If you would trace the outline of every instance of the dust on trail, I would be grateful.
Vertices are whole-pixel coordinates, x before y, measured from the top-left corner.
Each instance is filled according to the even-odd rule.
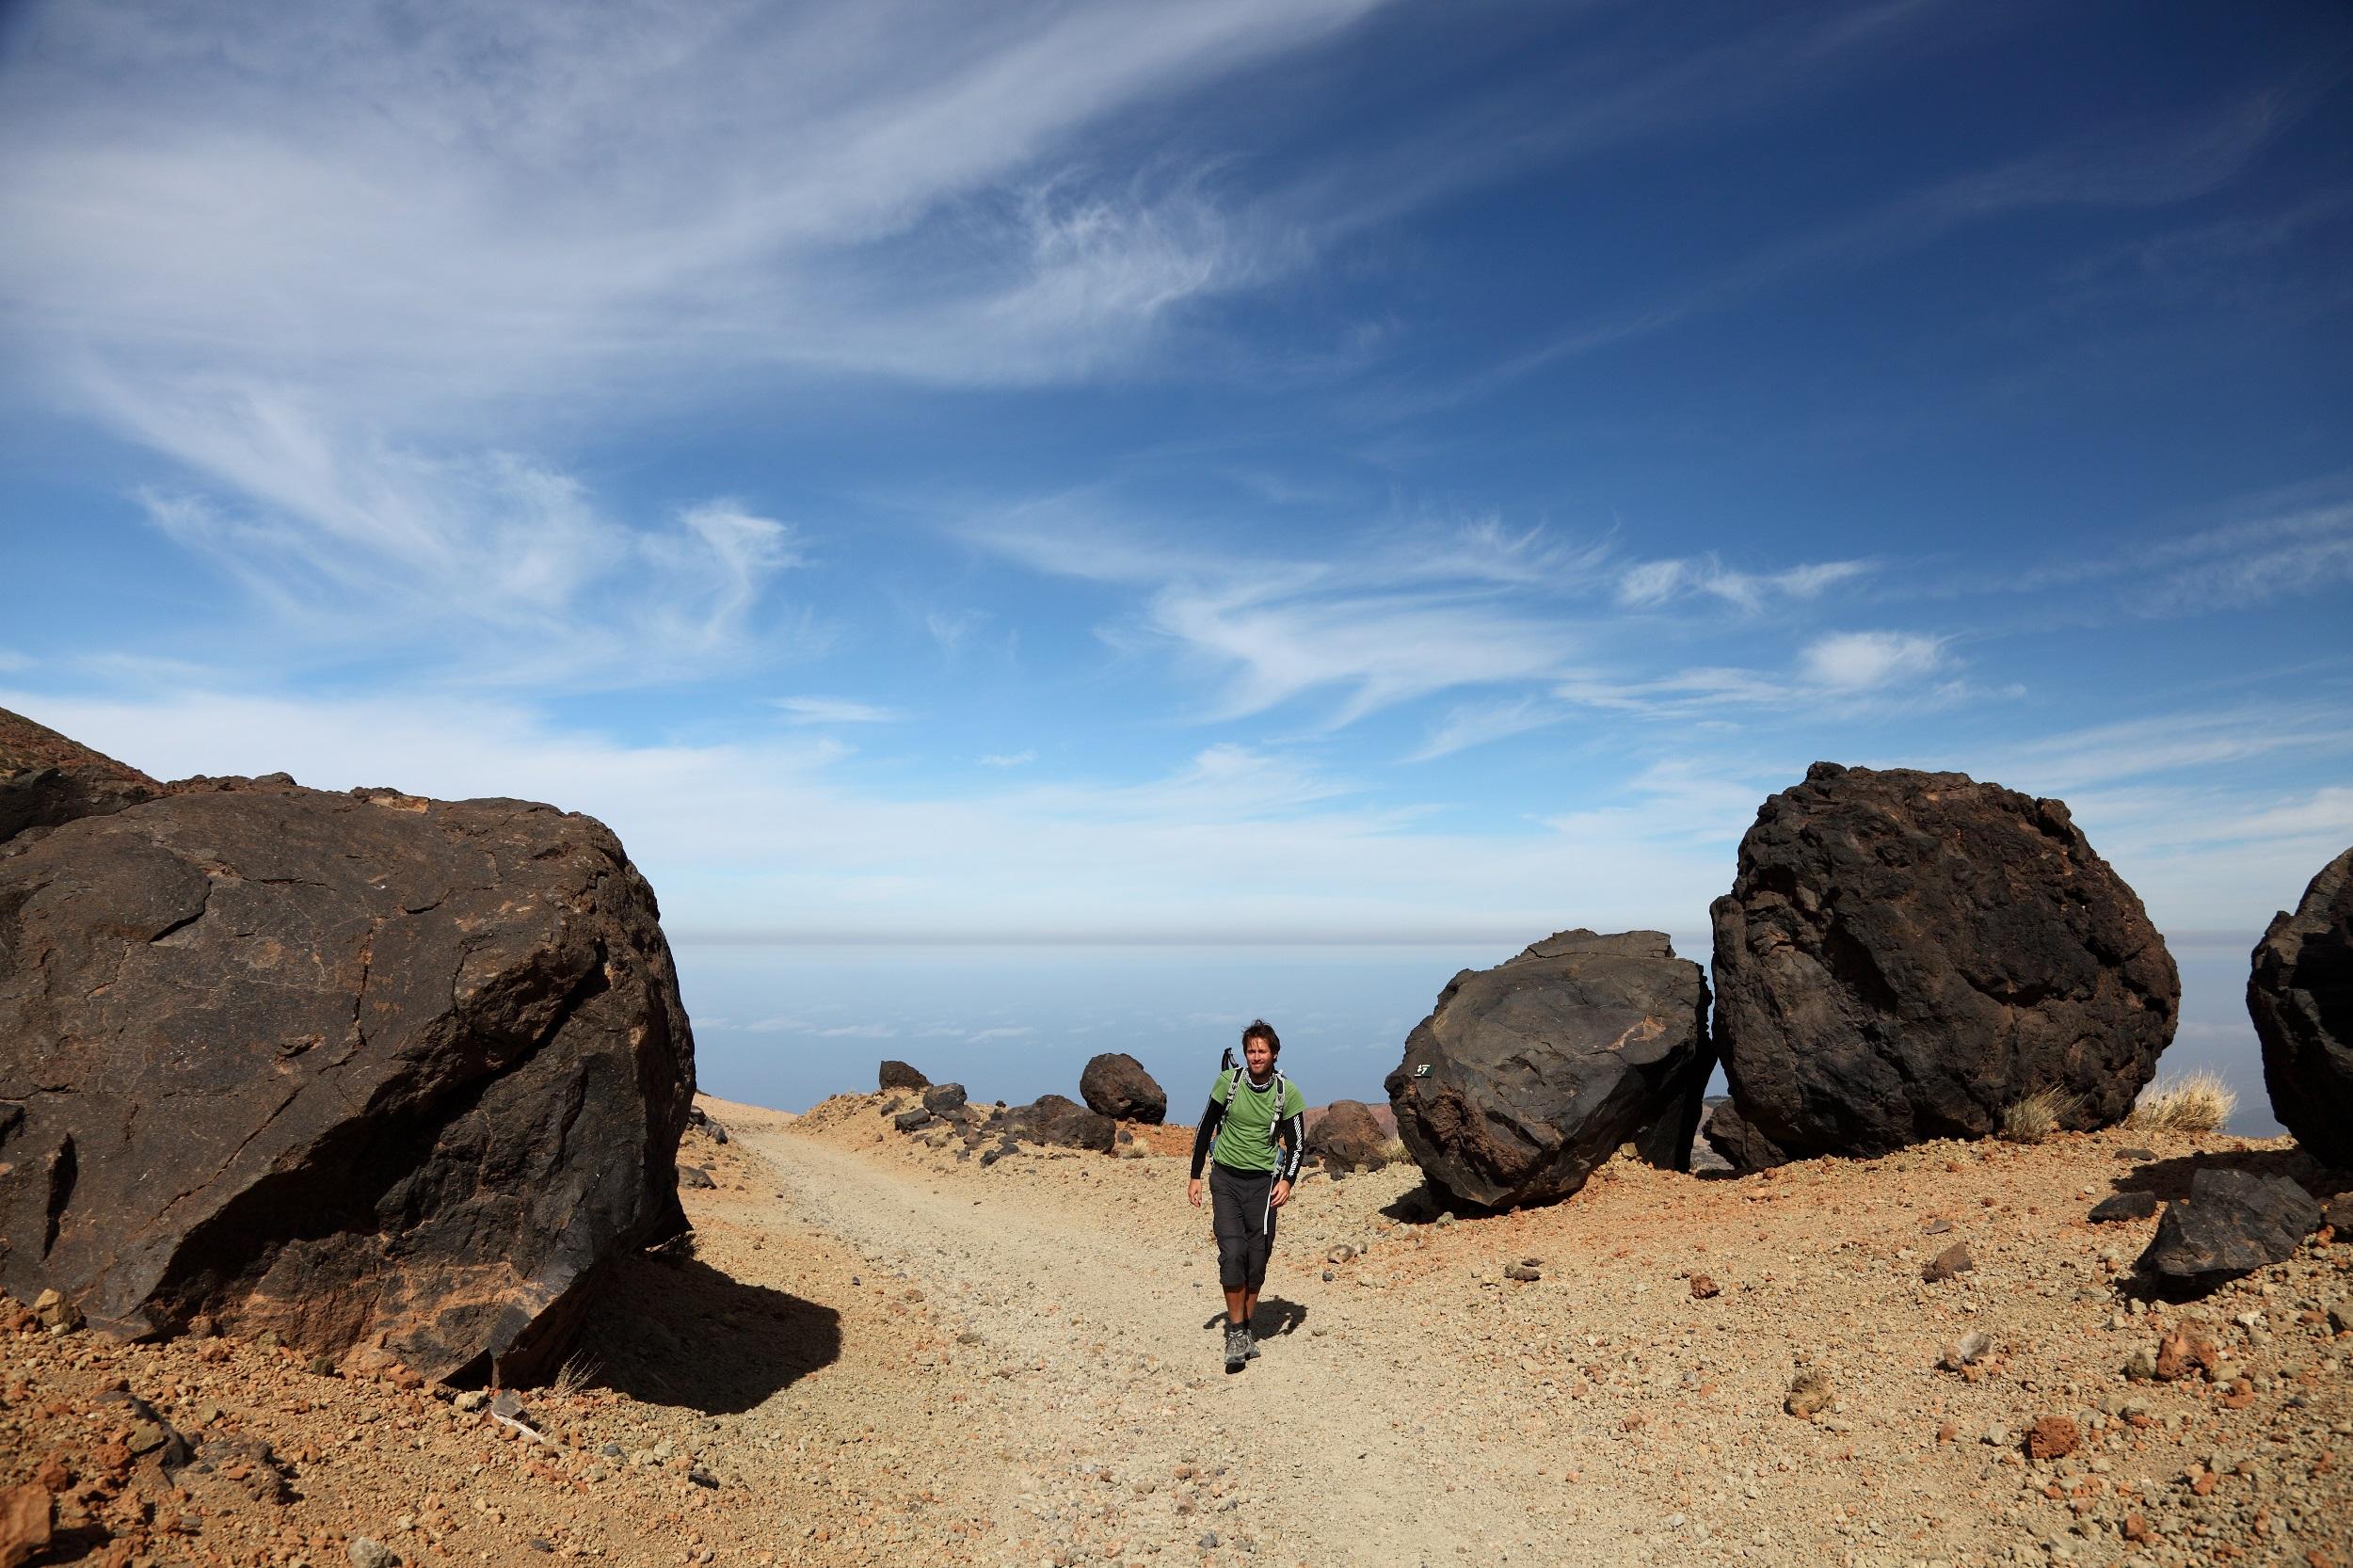
[[[1446,1353],[1417,1354],[1417,1342],[1445,1343],[1445,1327],[1288,1299],[1310,1293],[1272,1276],[1259,1317],[1290,1323],[1240,1376],[1222,1372],[1222,1310],[1204,1212],[1183,1208],[1181,1166],[1171,1160],[1069,1163],[1025,1157],[984,1185],[786,1130],[743,1136],[774,1171],[786,1208],[924,1292],[926,1311],[986,1347],[999,1375],[974,1380],[972,1452],[938,1455],[941,1488],[989,1479],[1006,1562],[1140,1559],[1157,1549],[1186,1562],[1236,1550],[1257,1560],[1374,1566],[1557,1560],[1561,1522],[1538,1519],[1527,1504],[1544,1457],[1526,1447],[1467,1459],[1462,1424],[1479,1420]],[[1304,1200],[1280,1240],[1295,1277],[1322,1252]],[[1575,1527],[1578,1556],[1613,1561],[1625,1529],[1589,1515]]]

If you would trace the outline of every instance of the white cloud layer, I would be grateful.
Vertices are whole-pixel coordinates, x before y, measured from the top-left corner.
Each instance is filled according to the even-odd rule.
[[[1048,782],[956,796],[891,797],[859,786],[839,747],[776,741],[715,745],[634,745],[551,727],[526,711],[489,701],[409,698],[291,702],[194,693],[152,701],[72,699],[0,690],[0,702],[159,775],[285,770],[320,788],[387,784],[442,796],[523,795],[594,813],[613,825],[661,892],[675,934],[806,938],[1145,940],[1524,939],[1565,925],[1703,930],[1707,903],[1730,885],[1736,844],[1765,795],[1796,780],[1804,761],[1670,757],[1585,787],[1557,813],[1486,833],[1439,830],[1417,808],[1372,806],[1356,783],[1280,753],[1212,746],[1169,776],[1130,785]],[[2052,737],[2009,756],[1981,755],[1968,772],[2036,792],[2065,792],[2091,840],[2141,892],[2161,928],[2254,931],[2353,835],[2353,792],[2266,786],[2233,765],[2201,776],[2141,783],[2139,744],[2212,759],[2262,755],[2283,720],[2302,745],[2343,759],[2353,739],[2315,733],[2316,716],[2216,712],[2121,733]]]

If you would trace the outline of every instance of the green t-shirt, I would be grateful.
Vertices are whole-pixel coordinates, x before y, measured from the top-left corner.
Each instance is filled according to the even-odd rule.
[[[1264,1088],[1254,1087],[1246,1071],[1239,1076],[1239,1089],[1228,1103],[1228,1095],[1237,1082],[1236,1075],[1230,1071],[1220,1074],[1213,1087],[1211,1099],[1225,1108],[1210,1153],[1215,1161],[1236,1171],[1271,1172],[1278,1168],[1273,1131],[1276,1122],[1304,1113],[1304,1100],[1296,1085],[1286,1078],[1281,1107],[1276,1106],[1272,1081]]]

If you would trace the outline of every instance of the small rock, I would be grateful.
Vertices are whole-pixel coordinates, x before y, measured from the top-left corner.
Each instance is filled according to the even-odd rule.
[[[1506,1266],[1503,1271],[1504,1277],[1509,1280],[1524,1283],[1533,1283],[1539,1281],[1542,1276],[1539,1271],[1523,1263],[1514,1262]]]
[[[1356,1256],[1355,1249],[1352,1246],[1345,1244],[1333,1246],[1326,1254],[1326,1261],[1337,1264],[1346,1262]]]
[[[55,1503],[50,1490],[36,1482],[0,1490],[0,1563],[20,1564],[41,1553],[52,1540]]]
[[[69,1332],[81,1326],[84,1320],[78,1305],[53,1288],[45,1288],[32,1305],[35,1320],[43,1327],[54,1332]]]
[[[453,1407],[460,1413],[472,1413],[480,1411],[488,1403],[489,1396],[485,1390],[465,1390],[456,1394],[452,1400]]]
[[[679,1183],[681,1188],[689,1190],[711,1190],[715,1188],[715,1182],[706,1170],[693,1165],[680,1164],[677,1167]]]
[[[891,1118],[892,1126],[901,1132],[910,1132],[920,1128],[934,1121],[931,1112],[919,1107],[898,1113]]]
[[[703,1488],[716,1490],[720,1484],[716,1477],[701,1466],[692,1466],[688,1472],[688,1479],[691,1483]]]
[[[2187,1330],[2177,1330],[2164,1336],[2158,1347],[2153,1369],[2155,1381],[2172,1382],[2202,1370],[2210,1375],[2220,1363],[2220,1351],[2211,1338],[2202,1334]]]
[[[1809,1420],[1829,1405],[1833,1396],[1830,1379],[1818,1369],[1807,1368],[1797,1374],[1785,1400],[1785,1409],[1787,1414]]]
[[[2153,1161],[2157,1157],[2153,1150],[2137,1146],[2125,1146],[2114,1151],[2117,1160],[2142,1162]]]
[[[1939,1217],[1929,1221],[1923,1228],[1924,1234],[1932,1236],[1950,1233],[1954,1227],[1952,1223],[1948,1218]]]
[[[2342,1334],[2353,1331],[2353,1303],[2339,1302],[2327,1308],[2327,1320],[2332,1334]]]
[[[2153,1381],[2156,1376],[2156,1362],[2154,1353],[2148,1347],[2144,1346],[2136,1350],[2124,1365],[2123,1374],[2128,1381],[2138,1382]]]
[[[1219,1539],[1215,1531],[1211,1530],[1204,1533],[1197,1541],[1197,1545],[1204,1550],[1214,1549],[1219,1544]]]
[[[318,1353],[310,1357],[306,1363],[306,1369],[314,1375],[324,1377],[333,1377],[337,1375],[338,1368],[334,1358],[324,1353]]]
[[[1721,1288],[1711,1276],[1705,1274],[1694,1274],[1689,1277],[1689,1294],[1694,1299],[1704,1300],[1713,1298],[1721,1294]]]
[[[2037,1420],[2027,1433],[2025,1447],[2028,1458],[2040,1461],[2058,1459],[2073,1453],[2080,1447],[2081,1437],[2077,1423],[2067,1416],[2046,1416]]]
[[[347,1555],[353,1568],[396,1568],[401,1560],[391,1548],[370,1538],[362,1536],[354,1539],[349,1545]]]
[[[1973,1331],[1946,1347],[1939,1362],[1945,1369],[1957,1371],[1975,1364],[1992,1349],[1992,1339],[1985,1333]]]
[[[1923,1271],[1923,1280],[1929,1283],[1939,1283],[1949,1280],[1975,1268],[1974,1260],[1966,1242],[1956,1242],[1940,1253]]]
[[[519,1393],[511,1389],[502,1389],[490,1399],[488,1407],[491,1414],[508,1419],[531,1424],[532,1418]]]

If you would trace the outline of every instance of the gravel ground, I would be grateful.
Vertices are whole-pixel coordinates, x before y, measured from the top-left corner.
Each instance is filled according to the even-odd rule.
[[[579,1392],[523,1391],[532,1437],[365,1354],[316,1370],[290,1352],[207,1339],[134,1348],[0,1314],[0,1483],[49,1489],[67,1537],[45,1560],[344,1564],[360,1536],[411,1562],[536,1560],[541,1555],[640,1562],[1236,1564],[2269,1562],[2353,1567],[2353,1247],[2329,1239],[2200,1303],[2148,1302],[2122,1287],[2156,1220],[2089,1225],[2091,1204],[2128,1188],[2177,1198],[2201,1162],[2317,1176],[2287,1143],[2102,1132],[2036,1145],[1936,1144],[1873,1162],[1811,1161],[1745,1179],[1700,1179],[1615,1161],[1570,1204],[1510,1215],[1438,1217],[1409,1166],[1337,1181],[1312,1173],[1285,1216],[1261,1317],[1265,1354],[1240,1376],[1224,1375],[1208,1217],[1183,1203],[1185,1128],[1138,1128],[1119,1158],[1030,1149],[991,1163],[889,1129],[888,1096],[839,1096],[800,1118],[705,1099],[731,1142],[695,1132],[681,1157],[714,1181],[684,1194],[698,1233],[693,1257],[632,1264],[590,1324]],[[149,1440],[165,1425],[196,1441],[200,1464],[166,1472]],[[1927,1266],[1958,1241],[1973,1267],[1930,1284]],[[1985,1346],[1957,1370],[1939,1361],[1973,1333]],[[2188,1376],[2134,1381],[2136,1355]]]

